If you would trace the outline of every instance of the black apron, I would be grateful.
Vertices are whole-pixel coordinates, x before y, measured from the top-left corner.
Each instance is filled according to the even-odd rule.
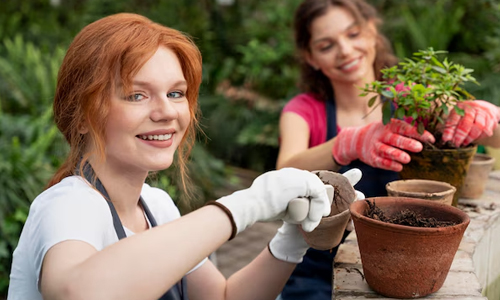
[[[281,294],[283,300],[331,300],[332,295],[333,271],[333,260],[338,250],[338,246],[330,250],[318,250],[311,248],[307,251],[302,263],[298,264],[294,271],[287,282]],[[366,197],[386,196],[387,194],[385,187],[387,183],[398,179],[398,173],[392,171],[384,170],[372,167],[358,160],[354,160],[349,165],[341,167],[338,172],[343,173],[352,168],[359,168],[362,172],[362,179],[355,186],[356,190],[363,192]],[[337,131],[336,108],[334,98],[326,102],[327,141],[336,136],[338,132]],[[342,244],[350,232],[346,230],[341,242]]]
[[[94,184],[96,189],[105,197],[106,201],[109,206],[112,216],[114,228],[119,240],[127,237],[124,230],[123,226],[114,206],[111,201],[109,201],[110,198],[105,188],[102,184],[100,180],[96,177],[94,172],[90,164],[86,164],[84,168],[84,177],[89,183]],[[187,293],[187,283],[184,276],[183,278],[163,295],[159,300],[188,300]],[[146,203],[140,195],[140,202],[143,208],[147,218],[152,227],[157,226],[157,223],[153,215],[149,209]]]

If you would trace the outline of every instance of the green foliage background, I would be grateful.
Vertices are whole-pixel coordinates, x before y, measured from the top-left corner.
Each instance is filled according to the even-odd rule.
[[[224,6],[213,0],[50,0],[24,0],[20,1],[0,1],[0,298],[6,294],[12,253],[27,215],[30,203],[43,188],[64,157],[67,147],[52,121],[51,105],[57,71],[65,51],[75,34],[85,25],[101,17],[118,12],[133,12],[145,15],[155,21],[180,30],[192,36],[202,52],[204,60],[204,78],[200,95],[200,104],[203,112],[202,125],[207,137],[202,135],[192,154],[191,168],[195,195],[189,202],[179,191],[177,176],[170,170],[152,175],[150,182],[168,191],[185,213],[216,197],[238,182],[233,166],[261,172],[274,168],[278,146],[278,118],[282,106],[297,92],[296,83],[298,75],[292,38],[291,19],[299,0],[279,1],[237,0],[231,5]],[[437,50],[448,50],[453,60],[475,70],[474,75],[482,85],[467,87],[477,97],[500,105],[500,0],[371,0],[384,18],[383,30],[391,40],[398,57],[403,58],[418,50],[433,47]]]

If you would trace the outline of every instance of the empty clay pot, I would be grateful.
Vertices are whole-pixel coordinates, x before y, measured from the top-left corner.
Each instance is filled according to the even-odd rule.
[[[476,153],[474,156],[467,173],[464,184],[461,189],[460,197],[470,199],[475,199],[480,198],[484,191],[489,174],[493,168],[495,162],[494,158],[486,154],[482,154]]]
[[[455,207],[421,199],[398,197],[378,197],[365,199],[376,204],[388,217],[408,208],[425,218],[433,217],[440,221],[454,221],[456,225],[446,227],[434,228],[413,227],[393,224],[375,220],[366,216],[369,207],[366,201],[357,201],[352,204],[350,209],[356,232],[365,279],[369,286],[378,293],[387,297],[400,298],[420,298],[437,291],[441,288],[446,278],[455,255],[470,220],[467,214]]]
[[[434,180],[414,179],[409,179],[407,180],[398,180],[387,183],[386,188],[389,196],[400,197],[408,197],[434,201],[440,203],[451,205],[456,191],[455,187],[448,183]]]
[[[349,206],[355,199],[356,195],[354,189],[346,177],[338,173],[330,171],[312,171],[312,173],[317,174],[324,183],[332,185],[335,189],[334,196],[331,207],[331,212],[329,216],[323,217],[319,225],[311,232],[307,232],[300,230],[306,242],[313,248],[319,250],[326,250],[334,248],[340,243],[346,227],[350,218]]]

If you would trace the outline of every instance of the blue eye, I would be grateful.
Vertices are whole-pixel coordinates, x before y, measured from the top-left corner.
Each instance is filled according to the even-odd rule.
[[[126,100],[134,102],[137,102],[142,100],[146,97],[144,95],[137,93],[135,94],[133,94],[126,97]]]
[[[167,95],[167,97],[172,98],[183,98],[185,96],[184,92],[179,91],[175,91],[173,92],[169,92]]]

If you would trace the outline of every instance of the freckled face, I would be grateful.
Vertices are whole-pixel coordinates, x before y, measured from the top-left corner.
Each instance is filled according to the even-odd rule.
[[[353,16],[350,11],[342,7],[335,6],[331,6],[325,15],[318,17],[312,22],[311,27],[310,53],[306,53],[306,58],[309,64],[314,68],[319,69],[329,78],[333,85],[336,83],[357,83],[367,81],[371,81],[375,79],[373,67],[376,53],[376,29],[373,23],[369,22],[365,27],[361,27]]]
[[[146,172],[166,169],[172,164],[175,152],[181,141],[190,123],[189,103],[186,97],[187,85],[177,56],[168,48],[160,47],[156,52],[145,64],[133,79],[132,93],[124,95],[122,91],[118,91],[111,100],[111,106],[106,125],[106,161],[107,167],[119,172]]]

